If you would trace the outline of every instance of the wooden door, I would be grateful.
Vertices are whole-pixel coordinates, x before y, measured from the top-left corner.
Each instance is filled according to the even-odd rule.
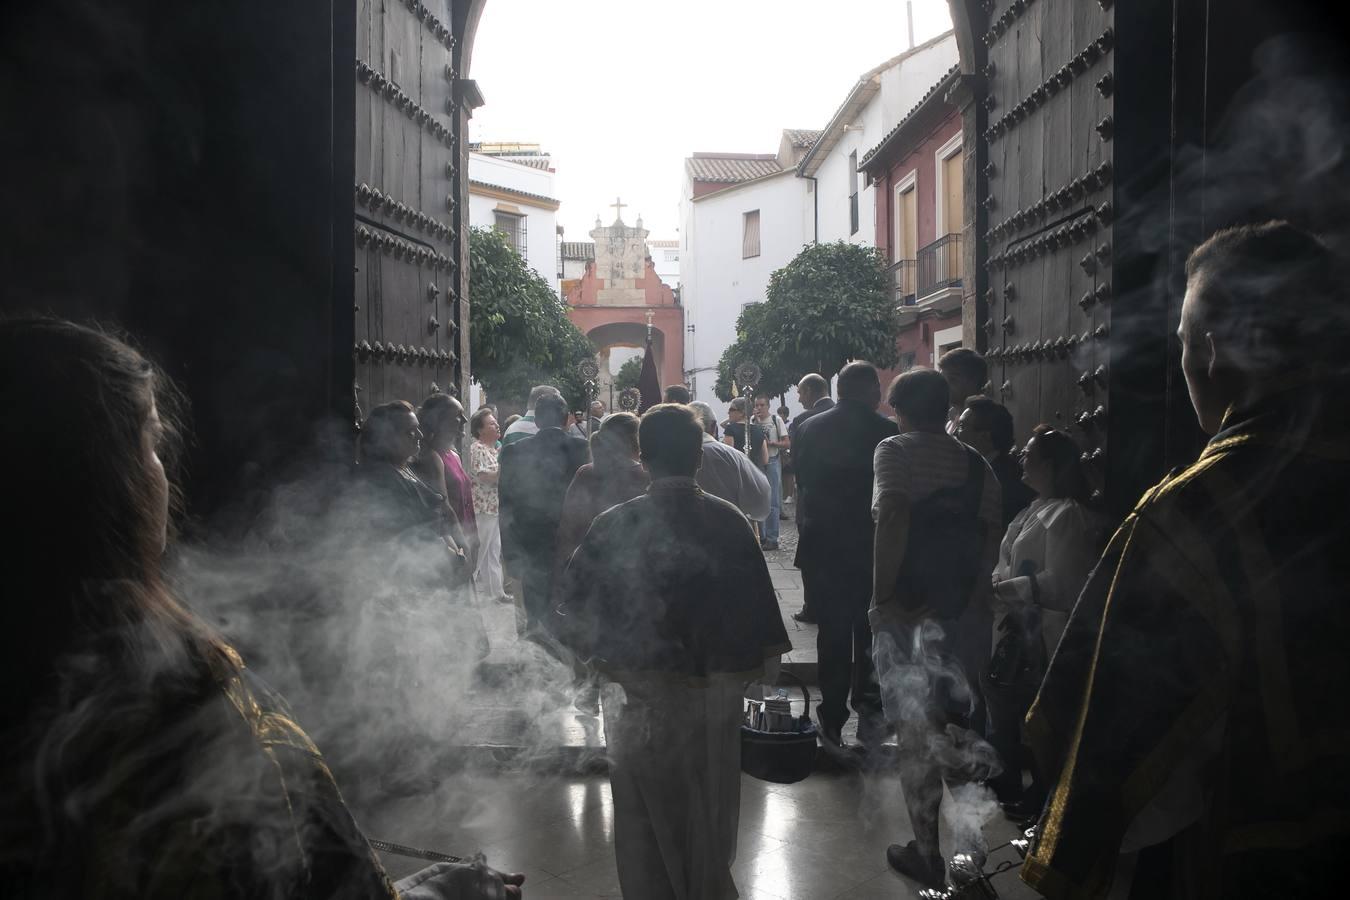
[[[455,94],[455,37],[450,20],[441,20],[432,8],[419,2],[357,0],[355,162],[356,220],[355,224],[356,412],[359,418],[376,405],[397,399],[419,404],[433,391],[457,392],[461,378],[459,276],[461,259],[460,222],[460,116]]]
[[[987,334],[994,393],[1012,412],[1019,443],[1041,422],[1072,430],[1099,475],[1105,448],[1112,268],[1113,5],[1063,0],[998,0],[989,16],[986,108],[989,125],[979,139],[988,186],[987,268],[989,275]]]

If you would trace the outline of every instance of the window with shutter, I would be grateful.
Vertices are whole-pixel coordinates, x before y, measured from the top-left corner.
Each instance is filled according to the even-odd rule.
[[[852,151],[849,156],[849,165],[848,174],[850,226],[850,235],[856,234],[859,228],[859,207],[857,165],[857,151]]]
[[[742,253],[744,259],[760,256],[760,210],[745,212],[743,218],[743,242]]]

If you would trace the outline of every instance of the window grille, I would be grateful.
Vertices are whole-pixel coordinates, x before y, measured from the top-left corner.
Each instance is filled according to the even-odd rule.
[[[506,236],[509,244],[518,252],[522,259],[528,262],[527,227],[527,220],[525,216],[497,211],[494,215],[495,219],[495,229]]]

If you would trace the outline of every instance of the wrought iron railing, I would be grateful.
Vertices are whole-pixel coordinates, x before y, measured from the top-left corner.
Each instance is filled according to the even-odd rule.
[[[960,233],[949,233],[917,251],[917,295],[919,299],[943,289],[962,285],[963,259]]]
[[[895,303],[900,306],[914,305],[916,297],[916,261],[912,259],[903,259],[895,262],[887,268],[887,274],[892,286]]]

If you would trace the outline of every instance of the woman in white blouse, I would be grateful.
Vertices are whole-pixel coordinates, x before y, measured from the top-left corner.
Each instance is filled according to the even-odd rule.
[[[469,423],[473,441],[470,447],[467,472],[471,480],[471,490],[479,542],[479,555],[474,578],[480,597],[501,601],[507,598],[504,590],[501,557],[498,493],[499,464],[496,443],[501,434],[491,407],[483,407],[476,411]]]
[[[1102,531],[1100,517],[1086,506],[1092,490],[1080,460],[1081,451],[1072,436],[1041,424],[1036,428],[1023,453],[1023,480],[1038,496],[1015,516],[1005,532],[993,578],[996,606],[1009,611],[1022,611],[1034,605],[1040,611],[1041,633],[1047,659],[1052,655],[1067,622],[1068,616],[1100,554]]]
[[[995,638],[1011,630],[1025,639],[1024,650],[1034,671],[1043,671],[1066,626],[1068,616],[1100,554],[1104,523],[1087,505],[1092,490],[1081,461],[1081,449],[1070,435],[1042,424],[1036,428],[1023,453],[1023,482],[1037,494],[1036,499],[1014,517],[1006,531],[992,576],[995,610],[1005,615],[995,630]],[[1023,798],[1019,757],[1021,720],[1034,693],[1034,684],[989,693],[989,739],[1008,765],[1005,774],[992,782],[1007,811],[1016,818],[1039,811],[1039,786],[1034,784],[1030,795]]]

